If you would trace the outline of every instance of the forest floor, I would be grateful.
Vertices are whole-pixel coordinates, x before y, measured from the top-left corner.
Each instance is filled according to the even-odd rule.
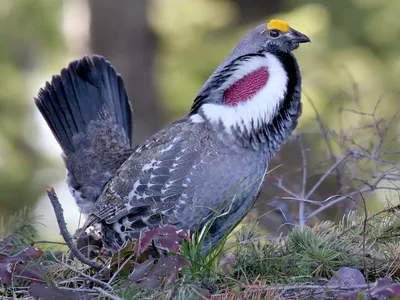
[[[15,216],[12,234],[1,240],[0,259],[0,271],[2,299],[33,299],[37,297],[44,299],[234,299],[383,299],[400,299],[400,259],[400,206],[387,208],[368,217],[358,215],[353,212],[345,216],[339,224],[326,221],[311,227],[295,227],[287,236],[273,239],[260,235],[257,223],[252,221],[229,235],[204,256],[200,251],[207,233],[207,228],[189,237],[186,233],[177,232],[171,225],[145,233],[138,242],[125,244],[125,248],[109,257],[98,248],[101,244],[91,235],[82,235],[78,241],[78,245],[90,245],[85,251],[96,265],[90,266],[73,257],[69,251],[53,251],[48,243],[41,250],[26,242],[34,235],[33,217],[26,211]],[[159,247],[165,250],[158,251]]]

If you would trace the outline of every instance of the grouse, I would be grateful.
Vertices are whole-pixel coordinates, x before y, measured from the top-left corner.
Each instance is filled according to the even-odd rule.
[[[102,239],[107,248],[116,250],[128,240],[137,238],[146,230],[169,224],[180,230],[195,231],[207,222],[213,220],[203,247],[209,249],[237,224],[253,206],[259,194],[270,160],[296,127],[301,113],[301,77],[297,61],[292,52],[302,43],[311,42],[308,37],[292,28],[285,21],[273,19],[267,24],[263,24],[248,32],[210,77],[200,90],[187,114],[152,136],[140,146],[132,147],[132,132],[131,109],[123,81],[109,62],[99,55],[87,56],[72,62],[41,89],[35,99],[35,103],[61,147],[67,172],[67,184],[81,212],[88,215],[85,227],[100,223]]]

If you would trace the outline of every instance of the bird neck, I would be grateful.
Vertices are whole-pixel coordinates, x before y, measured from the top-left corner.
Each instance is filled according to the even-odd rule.
[[[260,53],[242,56],[233,61],[219,72],[212,75],[209,86],[204,88],[195,100],[189,115],[192,122],[205,122],[222,135],[224,139],[229,138],[234,140],[244,147],[250,147],[256,150],[262,148],[275,152],[294,130],[301,112],[301,79],[297,62],[292,54],[282,52],[270,53],[260,52]]]

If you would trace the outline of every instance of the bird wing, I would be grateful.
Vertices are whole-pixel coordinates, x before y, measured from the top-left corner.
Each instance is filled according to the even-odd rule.
[[[125,162],[118,171],[116,175],[108,184],[104,192],[96,204],[85,225],[87,226],[103,220],[107,223],[112,223],[127,215],[140,215],[140,216],[163,213],[173,208],[188,186],[187,181],[191,170],[199,158],[197,147],[193,146],[191,137],[197,139],[196,132],[188,122],[178,121],[152,137],[142,146],[136,148],[131,156]]]
[[[259,177],[264,173],[266,166],[264,161],[260,160],[260,153],[252,150],[244,150],[239,146],[235,152],[231,147],[224,147],[213,133],[205,128],[203,123],[179,122],[153,137],[151,142],[137,149],[133,155],[124,163],[118,171],[116,176],[110,181],[91,214],[89,223],[102,222],[112,224],[118,221],[123,226],[134,232],[147,228],[152,228],[166,223],[182,228],[193,228],[206,221],[214,215],[229,211],[232,216],[232,220],[243,214],[254,198],[255,190],[260,184]]]

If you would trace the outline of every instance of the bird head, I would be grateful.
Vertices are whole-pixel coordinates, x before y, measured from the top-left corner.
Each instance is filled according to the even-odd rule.
[[[281,136],[281,140],[286,138],[296,126],[300,111],[301,76],[297,63],[292,51],[298,48],[300,43],[311,42],[307,36],[292,28],[285,21],[273,19],[269,23],[260,25],[248,32],[205,83],[196,98],[189,114],[190,118],[193,122],[206,122],[216,129],[234,137],[244,144],[259,148],[259,144],[266,143],[271,136],[267,130],[271,130]]]
[[[277,51],[288,52],[292,51],[298,48],[300,43],[305,43],[310,42],[310,39],[304,34],[290,27],[287,22],[281,20],[273,19],[267,25],[265,31],[262,31],[262,35],[264,36],[266,40],[264,46],[267,49],[275,47]]]
[[[285,21],[277,19],[273,19],[266,24],[262,24],[252,29],[243,37],[232,51],[216,70],[213,75],[234,60],[244,55],[252,54],[263,52],[275,53],[284,52],[288,53],[297,49],[301,43],[309,43],[311,38],[289,26],[289,24]]]

